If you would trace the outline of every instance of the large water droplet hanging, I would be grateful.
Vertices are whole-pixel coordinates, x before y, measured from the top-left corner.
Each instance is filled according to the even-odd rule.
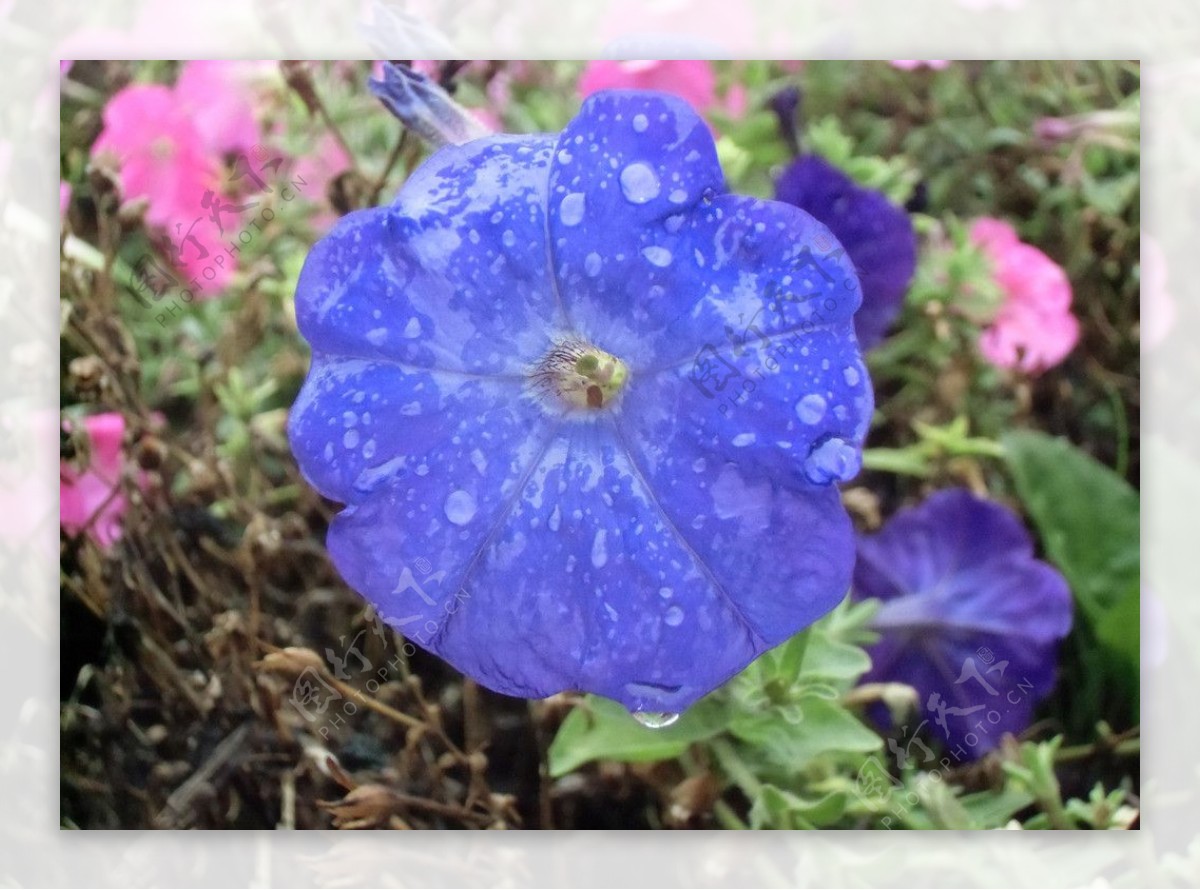
[[[858,451],[853,445],[838,437],[832,437],[815,445],[804,462],[803,467],[806,476],[810,482],[820,485],[826,485],[835,481],[845,481],[855,476],[860,469],[861,459]]]
[[[636,711],[631,714],[637,721],[648,728],[655,729],[659,729],[667,727],[675,723],[679,718],[681,714],[666,712],[654,712]]]

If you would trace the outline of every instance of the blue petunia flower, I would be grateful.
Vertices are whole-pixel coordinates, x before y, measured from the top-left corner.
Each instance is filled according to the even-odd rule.
[[[916,688],[930,732],[961,760],[976,757],[995,747],[1005,732],[1017,734],[1029,725],[1035,703],[1053,690],[1058,645],[1072,627],[1072,599],[1067,583],[1057,570],[1034,557],[1031,538],[1017,516],[1004,507],[960,489],[936,492],[917,507],[901,510],[876,534],[860,538],[853,585],[855,598],[877,597],[883,603],[872,624],[883,636],[870,650],[873,664],[863,682],[897,681]]]
[[[916,267],[916,237],[909,215],[880,192],[858,185],[841,171],[818,156],[811,155],[798,158],[784,172],[777,183],[776,194],[778,199],[802,208],[826,224],[848,253],[856,269],[862,285],[862,304],[855,318],[856,333],[863,349],[870,349],[881,341],[900,310]]]
[[[300,469],[321,494],[348,505],[332,522],[327,545],[340,574],[409,639],[495,691],[534,698],[576,689],[611,697],[636,712],[678,712],[834,606],[848,590],[855,543],[835,483],[854,476],[874,402],[851,324],[859,299],[857,278],[826,228],[793,206],[727,194],[709,128],[684,102],[664,94],[616,91],[594,94],[560,135],[491,136],[439,149],[412,175],[392,205],[351,213],[311,250],[298,283],[296,309],[300,330],[313,346],[312,367],[288,423]]]

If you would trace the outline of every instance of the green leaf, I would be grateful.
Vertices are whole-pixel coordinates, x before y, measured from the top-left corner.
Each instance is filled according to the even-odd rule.
[[[1088,720],[1106,714],[1136,723],[1138,710],[1140,646],[1140,508],[1138,492],[1114,472],[1065,441],[1039,433],[1024,431],[1008,435],[1002,440],[1018,492],[1038,529],[1048,557],[1065,574],[1085,626],[1076,626],[1070,642],[1084,668],[1074,687],[1087,702]]]
[[[626,762],[642,762],[668,759],[680,755],[692,744],[714,736],[724,729],[728,720],[727,710],[719,700],[713,698],[702,700],[682,715],[676,723],[661,729],[651,729],[638,723],[623,706],[608,699],[590,695],[566,717],[548,751],[548,764],[551,777],[559,777],[593,760],[614,760]]]
[[[837,681],[843,681],[847,689],[871,668],[870,658],[862,648],[835,639],[825,628],[814,628],[804,660],[803,675],[806,681],[821,678]]]
[[[844,814],[846,807],[846,795],[842,792],[832,792],[816,800],[808,800],[788,791],[769,784],[764,784],[749,813],[751,829],[815,829],[834,823]]]
[[[984,791],[959,796],[959,790],[945,783],[926,780],[917,789],[922,806],[903,813],[904,822],[913,830],[950,829],[990,829],[1001,828],[1017,813],[1025,809],[1035,802],[1035,798],[1027,789],[1015,787],[1011,782],[999,791]]]
[[[1140,540],[1139,497],[1132,487],[1113,472],[1064,440],[1029,430],[1008,434],[1003,440],[1006,456],[1022,501],[1038,529],[1048,555],[1066,576],[1079,605],[1093,622],[1113,608],[1127,608],[1126,599],[1138,596],[1140,571]]]
[[[883,740],[837,702],[814,696],[804,696],[798,702],[800,719],[794,722],[786,720],[774,709],[763,712],[734,715],[730,723],[730,731],[741,740],[757,747],[769,760],[794,772],[802,769],[819,756],[833,752],[866,753],[877,751]]]

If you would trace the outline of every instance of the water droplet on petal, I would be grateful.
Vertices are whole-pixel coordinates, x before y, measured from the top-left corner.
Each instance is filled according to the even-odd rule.
[[[643,132],[648,128],[648,120],[646,115],[639,113],[633,117],[632,123],[634,131]]]
[[[585,194],[580,192],[574,192],[565,196],[562,200],[559,207],[559,215],[561,223],[565,226],[575,226],[581,222],[586,208],[586,201]]]
[[[464,490],[456,490],[447,497],[444,506],[444,511],[448,520],[457,525],[466,525],[475,516],[477,509],[475,498],[468,492]]]
[[[805,396],[796,403],[795,410],[798,417],[806,424],[815,424],[821,421],[826,412],[827,405],[825,400],[821,395],[814,393]]]
[[[622,190],[626,198],[633,203],[638,204],[645,203],[655,198],[659,194],[661,186],[657,175],[646,163],[636,162],[628,165],[622,170],[619,177]]]
[[[679,718],[681,714],[666,712],[654,712],[636,711],[631,714],[635,719],[644,726],[651,729],[659,729],[667,727],[675,723]]]
[[[744,447],[753,444],[756,440],[756,434],[752,432],[744,432],[734,437],[732,441],[733,446],[738,447]]]
[[[684,618],[683,610],[677,606],[672,606],[665,612],[664,620],[667,625],[672,627],[676,627],[680,625]]]
[[[844,369],[843,374],[844,378],[847,385],[853,387],[859,383],[860,379],[860,374],[857,368],[853,366],[848,366]]]
[[[414,316],[406,324],[403,333],[406,338],[415,339],[421,335],[421,325],[419,319]]]
[[[514,246],[516,242],[516,237],[514,233],[511,229],[507,229],[502,234],[502,242],[505,246],[510,248]]]
[[[602,529],[596,532],[593,542],[591,553],[591,559],[592,563],[595,568],[601,568],[606,564],[608,557],[606,546],[606,531]]]
[[[598,253],[592,252],[585,257],[584,266],[585,273],[590,277],[594,277],[599,274],[602,264],[602,259]]]
[[[684,204],[687,200],[687,192],[683,189],[673,189],[668,197],[669,201],[676,204]]]
[[[343,444],[346,449],[352,449],[356,448],[359,442],[359,433],[354,428],[346,431],[343,437]]]
[[[656,266],[662,268],[671,264],[673,258],[671,252],[665,248],[654,246],[643,248],[642,254],[648,262]]]
[[[697,457],[692,464],[692,469],[697,473],[702,473],[706,468],[706,461],[704,457]]]
[[[810,452],[804,463],[804,472],[809,481],[819,485],[825,485],[835,481],[845,481],[856,475],[860,467],[861,459],[858,450],[852,445],[839,437],[832,437],[815,446]]]

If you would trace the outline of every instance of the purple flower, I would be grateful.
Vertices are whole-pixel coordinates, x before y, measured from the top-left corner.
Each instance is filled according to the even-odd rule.
[[[777,184],[777,198],[802,208],[828,226],[850,256],[862,285],[862,304],[855,318],[855,329],[862,348],[869,349],[881,341],[900,310],[916,266],[916,237],[908,215],[879,192],[859,186],[837,168],[814,154],[797,159],[785,170]]]
[[[824,226],[793,206],[726,194],[709,127],[680,99],[653,92],[613,91],[594,94],[560,135],[494,135],[440,149],[415,172],[391,205],[352,213],[312,249],[295,294],[299,327],[314,349],[310,374],[290,416],[290,440],[303,473],[321,493],[348,505],[331,525],[327,546],[342,576],[407,637],[495,691],[533,698],[569,689],[596,692],[643,712],[678,712],[834,606],[849,588],[854,538],[835,485],[855,475],[874,400],[850,322],[859,301],[855,273]]]
[[[860,538],[853,585],[855,598],[877,597],[883,603],[872,624],[883,636],[870,650],[873,664],[863,682],[898,681],[916,688],[932,733],[951,751],[961,749],[976,758],[997,745],[1003,732],[1018,733],[1029,725],[1035,703],[1050,692],[1055,682],[1057,646],[1070,630],[1072,618],[1071,595],[1066,581],[1053,567],[1034,557],[1030,536],[1016,515],[1006,508],[960,489],[936,492],[918,507],[901,510],[876,534]]]

